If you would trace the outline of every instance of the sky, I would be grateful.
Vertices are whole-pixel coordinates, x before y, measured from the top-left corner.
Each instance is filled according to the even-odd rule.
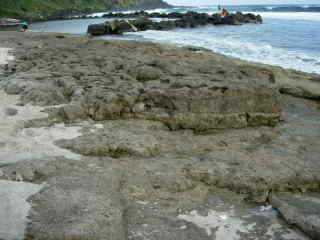
[[[204,5],[219,5],[217,4],[224,5],[231,5],[252,4],[320,4],[320,0],[164,0],[171,4],[176,5],[191,5],[195,6]]]

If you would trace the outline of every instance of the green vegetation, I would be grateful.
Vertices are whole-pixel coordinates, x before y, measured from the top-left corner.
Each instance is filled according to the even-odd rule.
[[[0,0],[0,17],[17,17],[31,19],[42,19],[53,18],[58,16],[71,14],[74,13],[87,13],[97,11],[104,11],[114,9],[119,9],[142,8],[140,9],[163,7],[167,6],[167,4],[161,0]]]

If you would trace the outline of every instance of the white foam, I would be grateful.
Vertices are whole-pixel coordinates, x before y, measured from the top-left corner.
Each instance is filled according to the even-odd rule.
[[[99,12],[87,15],[85,16],[90,17],[103,17],[103,15],[111,13],[116,14],[114,13],[119,13],[128,14],[136,12],[135,10],[130,10],[126,11],[115,11],[103,12]]]
[[[316,21],[320,21],[320,13],[318,12],[255,12],[255,14],[259,14],[264,18],[269,19],[278,19],[297,20]]]
[[[28,183],[0,180],[0,239],[11,240],[20,240],[24,239],[24,233],[27,220],[27,216],[30,209],[30,205],[27,201],[28,198],[38,192],[42,187],[42,185]]]
[[[264,43],[254,43],[237,38],[232,35],[226,36],[209,35],[206,31],[206,29],[200,29],[196,31],[186,31],[182,30],[172,31],[149,31],[133,33],[128,33],[131,34],[138,35],[152,41],[177,44],[181,46],[190,45],[207,48],[215,52],[234,57],[251,61],[280,66],[312,73],[320,73],[320,56],[313,56],[309,54],[292,51],[290,52],[284,49],[276,48]]]
[[[102,17],[104,15],[110,13],[108,12],[99,12],[95,13],[87,15],[87,17]]]
[[[169,9],[165,8],[159,8],[155,9],[147,10],[144,12],[151,13],[168,13],[169,11]],[[174,9],[175,8],[171,9],[174,10]]]

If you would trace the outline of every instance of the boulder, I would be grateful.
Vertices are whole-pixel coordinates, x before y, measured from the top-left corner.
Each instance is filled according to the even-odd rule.
[[[154,24],[149,18],[145,17],[140,17],[134,20],[131,20],[130,23],[137,28],[138,31],[144,31],[150,29]]]
[[[175,21],[170,21],[171,20],[167,21],[163,21],[156,23],[155,22],[152,26],[152,29],[157,30],[169,30],[173,29],[177,27]]]
[[[125,20],[116,20],[114,21],[109,22],[111,23],[106,22],[106,32],[110,34],[121,34],[125,32],[128,32],[137,31],[137,30],[132,24]]]
[[[108,34],[121,34],[125,32],[136,31],[138,30],[132,25],[132,24],[125,20],[116,20],[112,21],[108,21],[104,23],[100,24],[97,24],[89,25],[87,32],[89,34],[95,36],[103,35]]]
[[[97,36],[106,34],[106,31],[105,24],[92,24],[88,26],[87,33],[93,36]]]
[[[228,15],[228,16],[221,18],[221,24],[228,25],[241,25],[243,20],[242,15]]]

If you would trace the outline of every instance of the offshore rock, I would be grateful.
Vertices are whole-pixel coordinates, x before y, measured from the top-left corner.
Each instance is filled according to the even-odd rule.
[[[171,13],[167,14],[153,13],[149,14],[145,12],[137,12],[128,14],[118,13],[112,13],[104,15],[104,17],[121,18],[136,18],[132,20],[122,20],[106,21],[106,23],[89,25],[87,32],[94,36],[110,34],[121,34],[125,32],[135,31],[158,30],[170,30],[176,28],[193,28],[206,25],[238,25],[251,23],[258,24],[263,21],[260,15],[248,14],[243,14],[240,12],[223,17],[218,14],[209,15],[205,13],[189,12],[183,14],[179,13]],[[149,18],[164,18],[171,19],[158,22],[154,22]]]

